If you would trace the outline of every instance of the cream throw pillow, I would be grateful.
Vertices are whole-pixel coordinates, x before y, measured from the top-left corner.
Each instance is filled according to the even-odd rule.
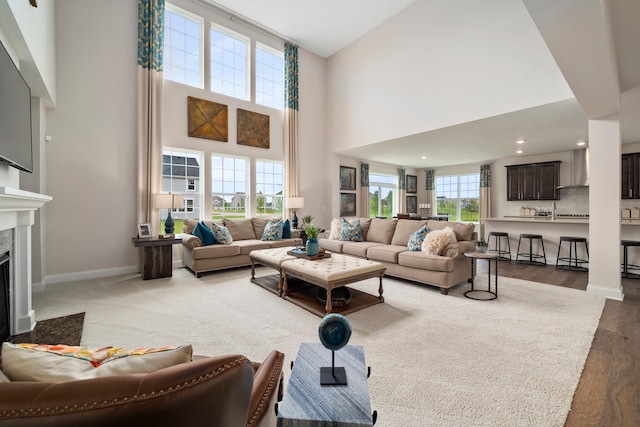
[[[341,226],[341,220],[338,218],[334,218],[331,222],[331,226],[330,233],[328,239],[335,240],[340,240]]]
[[[457,242],[454,230],[450,227],[443,228],[445,229],[431,231],[426,235],[422,245],[422,252],[433,255],[440,255],[444,248],[449,244]]]
[[[7,377],[13,381],[64,382],[110,376],[147,373],[171,366],[190,361],[192,356],[192,346],[188,345],[176,347],[142,348],[131,350],[109,347],[94,350],[77,346],[55,345],[21,344],[13,344],[5,342],[2,347],[2,368]]]

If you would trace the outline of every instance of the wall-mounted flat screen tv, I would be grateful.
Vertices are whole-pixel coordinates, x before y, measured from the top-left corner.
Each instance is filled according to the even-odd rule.
[[[31,128],[31,93],[30,89],[2,43],[0,43],[0,160],[5,162],[14,167],[29,172],[33,172],[32,133]]]

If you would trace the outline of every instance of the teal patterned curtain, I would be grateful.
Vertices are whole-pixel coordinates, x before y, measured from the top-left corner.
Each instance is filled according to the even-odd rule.
[[[425,191],[426,205],[427,214],[431,215],[437,212],[435,201],[435,170],[429,169],[425,171]]]
[[[367,219],[370,215],[369,187],[369,164],[365,163],[361,163],[360,168],[360,190],[359,216]]]
[[[299,103],[298,102],[298,47],[286,41],[284,47],[284,65],[285,71],[284,82],[285,86],[284,135],[285,178],[285,193],[287,197],[301,197],[299,186],[299,177],[298,118]],[[288,218],[292,215],[292,209],[287,208],[285,213]]]
[[[406,213],[406,172],[404,168],[400,168],[397,170],[398,174],[398,213]]]
[[[138,178],[137,223],[150,223],[154,234],[160,231],[160,217],[159,210],[155,209],[154,202],[155,195],[161,192],[161,183],[162,150],[163,142],[162,134],[163,102],[163,79],[162,75],[163,55],[164,10],[165,6],[164,0],[138,0],[138,56],[137,79],[138,83],[136,100],[137,106],[137,148]]]
[[[482,164],[480,167],[480,198],[479,202],[480,206],[480,236],[485,238],[485,219],[490,218],[491,209],[490,208],[490,198],[491,176],[491,164]]]

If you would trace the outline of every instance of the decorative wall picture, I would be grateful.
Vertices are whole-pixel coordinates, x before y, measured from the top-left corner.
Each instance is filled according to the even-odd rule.
[[[151,225],[148,223],[139,223],[141,224],[137,224],[138,234],[138,238],[142,239],[143,238],[150,238],[152,237],[151,232]]]
[[[356,193],[340,193],[340,216],[356,216]]]
[[[188,136],[201,138],[224,142],[228,142],[228,106],[211,101],[189,96],[187,97],[188,115]]]
[[[417,196],[406,196],[406,205],[407,213],[417,213]]]
[[[340,166],[340,191],[356,191],[356,168],[352,167]]]
[[[255,147],[270,149],[270,116],[245,110],[237,109],[237,144]]]
[[[417,193],[417,176],[411,175],[406,175],[406,192],[409,193]]]

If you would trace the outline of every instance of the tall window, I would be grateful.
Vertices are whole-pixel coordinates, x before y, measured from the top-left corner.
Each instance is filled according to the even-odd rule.
[[[279,109],[284,109],[284,102],[283,98],[284,90],[283,79],[284,75],[283,66],[283,54],[257,42],[256,47],[256,103],[267,106]]]
[[[247,201],[248,161],[244,158],[213,154],[212,159],[212,218],[215,220],[225,218],[245,218],[247,213]]]
[[[185,207],[181,209],[176,209],[172,210],[172,216],[175,221],[175,233],[181,233],[183,225],[183,219],[188,218],[199,219],[201,213],[200,209],[201,191],[200,182],[201,167],[202,161],[200,153],[179,150],[165,149],[163,153],[162,176],[162,191],[168,193],[183,194],[189,191],[190,195],[189,198],[185,198]],[[168,209],[161,209],[160,213],[162,229],[164,229],[164,219],[167,217]],[[194,190],[189,190],[192,184]],[[193,194],[198,192],[198,196]]]
[[[479,193],[480,175],[477,173],[463,175],[441,176],[436,176],[436,187],[437,209],[438,214],[449,213],[449,220],[458,221],[479,222]]]
[[[258,216],[280,216],[283,211],[283,163],[278,161],[256,160],[256,208]]]
[[[249,100],[248,65],[248,57],[249,39],[239,34],[212,24],[210,48],[211,56],[211,90],[221,94],[245,100]]]
[[[163,74],[164,78],[181,83],[201,88],[203,87],[202,68],[202,38],[203,18],[199,17],[179,8],[167,4],[165,10]]]
[[[394,203],[395,177],[390,175],[370,174],[369,177],[369,191],[370,213],[370,217],[383,216],[390,218],[392,217]]]

